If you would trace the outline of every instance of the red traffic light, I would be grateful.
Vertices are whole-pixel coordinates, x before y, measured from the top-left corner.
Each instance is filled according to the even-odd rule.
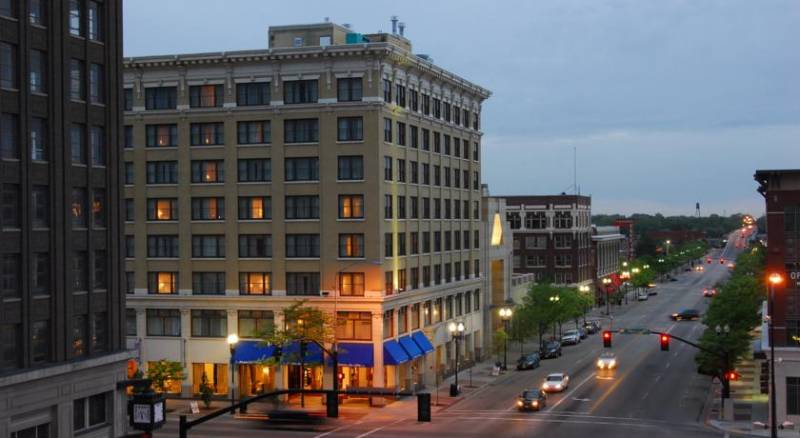
[[[609,331],[604,331],[602,335],[604,348],[611,348],[612,344],[612,333]]]
[[[738,381],[741,375],[738,373],[734,371],[729,371],[725,373],[725,379],[729,381]]]
[[[669,346],[670,336],[667,334],[663,334],[662,332],[659,337],[661,351],[667,351],[669,350]]]

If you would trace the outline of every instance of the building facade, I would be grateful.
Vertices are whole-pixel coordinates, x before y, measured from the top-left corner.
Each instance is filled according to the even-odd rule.
[[[123,329],[125,298],[121,273],[119,151],[121,55],[121,1],[109,0],[37,1],[0,0],[0,215],[0,417],[0,436],[20,437],[67,436],[122,436],[126,430],[125,393],[116,388],[116,382],[126,379],[127,354]]]
[[[769,339],[766,327],[762,329],[762,351],[769,351],[770,342],[774,342],[776,355],[779,359],[775,365],[777,408],[777,419],[779,423],[787,420],[797,423],[800,419],[800,209],[800,170],[758,170],[754,176],[759,185],[758,192],[764,196],[766,203],[766,215],[767,249],[765,274],[778,272],[784,276],[783,284],[776,286],[774,308],[771,316],[774,324],[775,339]]]
[[[546,281],[568,285],[589,284],[593,279],[593,263],[591,237],[592,233],[591,220],[591,197],[576,195],[554,195],[552,196],[514,196],[506,197],[506,217],[513,235],[513,247],[514,251],[513,270],[518,273],[534,273],[537,282]]]
[[[330,388],[333,382],[330,368],[319,365],[319,350],[304,371],[291,359],[273,367],[260,364],[272,351],[258,344],[257,331],[284,323],[281,310],[300,299],[337,316],[336,343],[341,349],[341,387],[385,387],[407,389],[427,384],[453,366],[454,344],[446,326],[453,321],[465,322],[462,356],[478,356],[483,342],[481,258],[480,107],[490,92],[413,54],[410,40],[394,33],[360,34],[332,23],[270,27],[268,49],[233,52],[144,57],[125,60],[125,215],[128,343],[140,353],[141,366],[163,358],[183,363],[187,379],[173,383],[172,392],[189,396],[197,393],[204,373],[218,395],[229,392],[231,357],[224,337],[235,332],[241,339],[233,360],[236,393],[247,395],[275,388]]]
[[[598,279],[609,276],[619,271],[627,253],[627,240],[617,226],[592,226],[592,241],[594,257],[594,278]]]

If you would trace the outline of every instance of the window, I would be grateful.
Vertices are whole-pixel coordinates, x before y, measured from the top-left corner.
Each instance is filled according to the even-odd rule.
[[[387,181],[392,181],[393,179],[393,161],[392,157],[388,156],[384,156],[384,180]]]
[[[179,257],[178,245],[179,245],[178,235],[151,235],[147,237],[147,256],[153,258],[175,258]]]
[[[427,116],[430,115],[431,110],[430,103],[430,96],[426,94],[422,93],[422,108],[423,114]]]
[[[430,253],[431,249],[431,234],[428,230],[428,232],[423,232],[422,235],[422,252],[425,253]]]
[[[224,182],[224,160],[193,160],[191,163],[191,183],[220,183]],[[170,176],[175,176],[173,183],[177,182],[177,168],[176,168],[173,175],[170,172]],[[169,162],[161,162],[164,163],[171,163]]]
[[[372,316],[371,312],[338,312],[337,317],[336,338],[343,340],[362,340],[367,341],[372,339]]]
[[[192,235],[192,258],[221,258],[225,257],[225,235]]]
[[[148,272],[148,294],[178,294],[178,272]]]
[[[409,199],[411,210],[410,218],[414,219],[418,219],[419,217],[419,198],[415,196],[413,196],[409,198]]]
[[[271,143],[271,123],[268,119],[264,121],[255,121],[239,122],[237,126],[237,140],[239,144],[266,144]]]
[[[456,295],[455,300],[455,316],[462,316],[463,314],[463,294],[458,294]]]
[[[239,258],[268,258],[272,257],[272,236],[269,234],[258,235],[254,234],[250,235],[244,234],[239,236]]]
[[[224,145],[224,124],[220,122],[214,122],[212,123],[194,123],[190,124],[190,144],[193,146]]]
[[[77,399],[73,401],[73,430],[78,431],[107,423],[107,393],[101,393],[85,398]]]
[[[393,257],[393,234],[391,233],[385,233],[384,236],[384,256],[387,257]]]
[[[148,336],[168,336],[177,337],[181,336],[181,317],[180,310],[176,309],[146,309],[146,331]]]
[[[423,323],[426,327],[431,325],[432,323],[432,318],[433,314],[432,303],[431,301],[425,301],[423,305]]]
[[[338,156],[338,163],[337,180],[364,180],[363,157],[361,156]]]
[[[49,254],[45,252],[38,252],[33,254],[31,261],[32,280],[31,283],[32,290],[37,294],[49,294],[50,288],[50,270],[51,272]]]
[[[434,172],[434,185],[439,186],[441,186],[441,168],[438,164],[433,166]],[[447,172],[447,168],[445,168],[446,173]]]
[[[270,159],[240,159],[238,162],[238,182],[267,182],[271,181],[271,163]]]
[[[319,272],[286,272],[286,293],[290,296],[318,296],[320,289],[320,279]]]
[[[76,36],[83,36],[83,21],[82,0],[69,0],[69,31],[71,35]]]
[[[479,311],[480,309],[480,290],[475,290],[473,293],[473,310],[475,311]],[[476,259],[476,267],[478,261]],[[476,276],[477,274],[477,267],[476,269]]]
[[[393,217],[393,201],[392,203],[393,198],[391,194],[388,194],[384,195],[384,218],[387,219],[392,219]]]
[[[153,87],[145,89],[145,110],[162,110],[177,109],[177,87]]]
[[[406,127],[405,123],[398,122],[397,125],[398,136],[397,137],[397,144],[401,146],[405,146],[406,144]]]
[[[47,93],[47,88],[46,78],[47,76],[47,58],[45,52],[38,50],[31,50],[30,55],[30,62],[29,83],[30,91],[33,93]]]
[[[126,222],[130,222],[134,221],[135,217],[135,205],[134,200],[130,198],[126,198],[124,201],[124,213]]]
[[[48,161],[47,134],[47,122],[44,118],[32,117],[30,123],[30,137],[29,141],[31,153],[31,159],[34,161]],[[0,156],[0,158],[12,158],[8,157]]]
[[[442,321],[444,317],[443,308],[443,298],[437,298],[434,302],[434,307],[433,311],[434,323],[438,323]]]
[[[239,335],[245,338],[256,338],[274,330],[274,312],[267,310],[238,310],[238,327]]]
[[[462,188],[465,189],[469,189],[470,184],[469,183],[469,172],[468,170],[464,170],[462,171],[463,177],[463,184]],[[477,172],[475,172],[474,175],[477,175]]]
[[[415,184],[419,183],[419,163],[416,161],[410,161],[409,164],[411,176],[410,182]]]
[[[397,217],[400,219],[405,219],[406,217],[406,197],[404,196],[398,196],[397,200],[398,200],[398,209]]]
[[[340,117],[338,120],[338,132],[337,141],[359,141],[363,140],[363,117]]]
[[[318,258],[320,255],[320,238],[319,234],[286,234],[286,258]]]
[[[403,256],[407,255],[406,254],[406,234],[404,232],[398,233],[397,232],[398,251],[398,255]]]
[[[285,177],[286,181],[319,181],[319,157],[305,157],[303,158],[285,158]]]
[[[73,228],[87,228],[87,193],[85,188],[73,188],[72,193],[71,215],[72,219],[71,221]]]
[[[796,415],[800,414],[800,377],[786,377],[786,411],[787,415]]]
[[[397,178],[399,182],[405,182],[406,180],[406,161],[403,159],[398,159],[397,162],[398,173]]]
[[[339,294],[342,296],[364,296],[365,284],[365,273],[343,273],[345,272],[339,274]]]
[[[570,267],[572,264],[572,256],[568,254],[557,254],[555,257],[555,266],[558,267]]]
[[[417,232],[411,232],[410,235],[410,254],[415,255],[419,253],[419,233]]]
[[[419,104],[418,93],[416,90],[411,89],[409,90],[410,98],[410,102],[411,110],[417,112],[418,112],[419,108]]]
[[[102,41],[104,37],[104,29],[103,20],[104,16],[102,8],[103,8],[102,3],[90,0],[88,3],[88,36],[90,40],[97,41]]]
[[[565,234],[554,234],[554,245],[556,249],[567,249],[572,248],[572,236]]]
[[[173,124],[164,124],[160,125],[146,125],[146,147],[172,147],[177,146],[178,137],[177,130],[177,125]]]
[[[174,221],[178,220],[178,204],[176,199],[162,198],[164,199],[147,199],[147,220],[156,221]]]
[[[13,89],[17,89],[18,67],[17,46],[7,42],[0,41],[0,88]]]
[[[392,132],[392,120],[385,117],[384,122],[384,141],[387,142],[392,142],[393,135]]]
[[[0,257],[0,297],[4,298],[9,297],[20,297],[21,293],[21,269],[20,258],[18,254],[2,254]]]
[[[224,310],[191,310],[191,333],[193,337],[223,337],[227,335],[227,312]]]
[[[444,154],[446,155],[450,155],[451,153],[451,137],[448,135],[444,135]]]
[[[339,213],[338,217],[341,219],[357,219],[364,218],[364,199],[363,195],[339,195]]]
[[[125,293],[128,294],[134,294],[135,292],[135,276],[134,272],[127,271],[126,273],[125,271]]]
[[[399,308],[397,313],[398,315],[398,323],[397,328],[398,335],[406,333],[408,330],[408,306],[404,306]]]
[[[269,105],[271,97],[270,84],[269,82],[260,82],[256,83],[243,83],[237,84],[237,106]]]
[[[93,126],[90,128],[89,139],[91,152],[92,164],[95,166],[105,166],[106,162],[106,153],[105,130],[103,127],[97,126]]]
[[[239,197],[238,202],[238,209],[239,213],[238,218],[241,220],[259,220],[272,219],[271,197],[259,196],[251,196],[249,197]]]
[[[318,97],[318,81],[316,80],[304,80],[286,81],[283,83],[284,93],[284,104],[317,103]]]
[[[442,201],[443,201],[445,209],[444,218],[446,219],[450,219],[452,215],[451,214],[451,200],[447,199],[443,199]]]
[[[223,85],[218,84],[216,85],[189,86],[190,108],[195,108],[223,107]]]
[[[441,100],[437,98],[433,98],[433,116],[438,119],[442,118],[441,117]]]
[[[339,234],[339,258],[364,258],[364,234]]]
[[[453,108],[453,120],[454,124],[459,125],[461,124],[461,111],[459,107],[454,105]]]
[[[389,103],[391,103],[392,99],[392,86],[391,82],[387,79],[383,79],[383,90],[384,102]]]
[[[423,219],[430,219],[431,215],[430,204],[430,198],[426,197],[422,197],[422,215]]]
[[[289,119],[284,121],[284,143],[314,143],[319,141],[319,119]]]
[[[192,272],[192,295],[225,295],[225,272]]]
[[[285,219],[319,219],[319,195],[306,195],[304,196],[286,196],[285,201]]]
[[[70,143],[71,159],[73,164],[87,164],[86,151],[86,127],[82,124],[73,123],[70,127]]]
[[[271,273],[267,272],[240,272],[239,277],[239,293],[242,295],[267,295],[271,294]]]
[[[105,103],[105,83],[104,66],[99,64],[92,63],[90,64],[89,79],[89,102],[95,104],[101,104]]]
[[[49,193],[49,187],[45,186],[33,185],[31,193],[31,223],[34,228],[48,228],[50,223],[49,206],[50,208]]]
[[[362,101],[362,78],[339,78],[337,81],[337,97],[339,102],[358,101]]]
[[[537,268],[546,267],[546,257],[543,255],[526,255],[526,267],[531,268]]]
[[[71,356],[75,357],[84,355],[87,351],[87,319],[86,315],[74,315],[72,318],[72,325]]]
[[[3,16],[13,18],[17,18],[17,2],[14,0],[0,0],[0,16]]]
[[[406,105],[406,98],[405,91],[406,91],[405,87],[399,84],[396,84],[396,102],[398,106],[405,107]]]
[[[125,88],[124,91],[123,99],[124,109],[125,111],[129,111],[133,110],[133,100],[134,102],[133,93],[133,89],[131,88]]]
[[[480,231],[478,230],[474,230],[473,247],[475,249],[479,249],[480,247]],[[479,272],[476,268],[476,274]]]
[[[94,283],[93,285],[94,289],[100,289],[102,290],[107,289],[107,284],[108,270],[107,266],[108,260],[106,250],[99,250],[94,252],[94,266],[93,279]]]
[[[444,109],[443,113],[444,117],[444,120],[448,122],[451,121],[451,104],[445,101],[443,105]]]
[[[137,317],[135,309],[127,308],[126,311],[126,336],[137,336]]]
[[[554,223],[554,227],[558,229],[563,229],[572,228],[573,224],[572,216],[570,212],[555,212]]]
[[[528,229],[545,229],[547,226],[547,221],[545,212],[528,212],[525,216],[525,227]]]
[[[506,216],[506,219],[509,223],[510,228],[513,229],[520,229],[522,224],[521,223],[520,213],[513,213],[509,212]]]
[[[224,220],[225,216],[224,198],[218,197],[205,197],[201,198],[191,198],[192,214],[192,220]]]
[[[92,210],[93,224],[95,228],[104,228],[106,225],[106,198],[104,189],[94,189],[92,197]]]
[[[384,312],[383,317],[383,335],[384,339],[390,338],[394,336],[394,309],[389,309]]]

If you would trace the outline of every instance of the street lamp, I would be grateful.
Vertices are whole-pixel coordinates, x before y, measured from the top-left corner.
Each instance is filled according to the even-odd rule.
[[[226,340],[229,346],[230,352],[231,381],[231,415],[235,414],[235,407],[234,389],[235,385],[234,383],[235,379],[234,370],[234,357],[236,348],[236,344],[239,342],[239,338],[237,334],[233,333],[228,335]]]
[[[666,245],[666,254],[668,257],[669,253],[669,249],[671,244],[671,240],[667,240],[665,241]]]
[[[612,281],[610,278],[606,277],[601,280],[604,286],[604,287],[606,306],[606,315],[610,315],[610,300],[608,287]]]
[[[455,342],[455,381],[453,385],[451,385],[450,392],[451,397],[457,396],[461,391],[458,384],[459,358],[459,340],[463,337],[465,330],[464,322],[451,322],[448,326],[448,330],[451,334]]]
[[[507,370],[507,352],[509,329],[510,321],[512,317],[513,312],[511,308],[506,306],[499,308],[499,315],[503,323],[505,333],[506,333],[504,345],[504,357],[503,370]]]
[[[586,294],[590,291],[590,287],[587,285],[583,284],[578,287],[579,292],[582,293]],[[586,324],[586,314],[588,310],[587,306],[584,306],[583,318],[584,320],[584,327]]]
[[[727,349],[723,350],[722,353],[724,361],[723,365],[722,376],[720,380],[722,384],[721,401],[722,415],[724,419],[725,405],[725,399],[730,397],[730,384],[728,380],[728,371],[731,366]],[[730,326],[726,323],[724,326],[716,325],[715,331],[718,336],[724,335],[727,336],[730,332]]]
[[[776,272],[769,275],[768,279],[769,283],[769,330],[770,352],[770,398],[771,438],[777,438],[776,398],[775,369],[775,352],[774,323],[774,303],[775,287],[783,283],[784,279],[782,275]]]

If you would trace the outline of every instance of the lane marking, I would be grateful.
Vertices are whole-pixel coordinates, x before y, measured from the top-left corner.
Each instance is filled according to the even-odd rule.
[[[571,397],[573,393],[574,393],[583,385],[597,375],[593,371],[589,376],[572,389],[571,391],[566,394],[559,400],[548,409],[548,411],[555,409],[559,405],[566,399]]]
[[[391,423],[378,427],[362,434],[355,437],[356,438],[362,438],[370,435],[383,429],[387,427],[389,427],[404,421],[407,419],[403,418],[395,421]]]
[[[667,362],[665,368],[669,368],[671,364],[671,362]]]

